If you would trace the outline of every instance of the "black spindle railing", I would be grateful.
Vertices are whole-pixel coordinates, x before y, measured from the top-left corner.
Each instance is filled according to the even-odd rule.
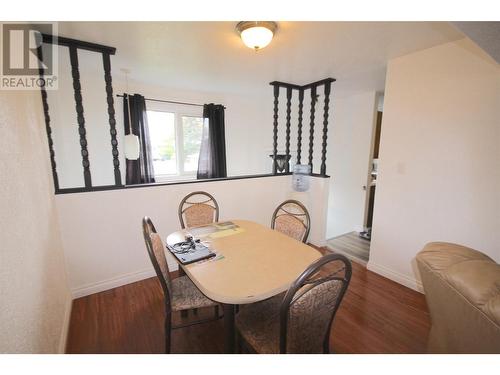
[[[55,152],[53,146],[52,131],[50,123],[49,107],[47,97],[47,92],[45,88],[45,84],[40,86],[45,125],[48,143],[51,166],[55,192],[59,192],[59,182],[57,172],[55,157]],[[43,61],[43,57],[42,46],[37,47],[37,56],[40,64],[39,71],[39,75],[42,80],[44,77],[44,69],[41,63]]]
[[[310,90],[311,96],[310,116],[309,149],[309,153],[308,164],[309,164],[311,168],[311,173],[313,170],[313,155],[314,139],[314,135],[315,113],[315,105],[317,100],[316,93],[316,86],[312,86]]]
[[[273,133],[273,174],[277,174],[277,159],[276,161],[277,155],[278,133],[278,120],[279,90],[279,86],[275,85],[277,86],[274,86],[274,100]]]
[[[285,151],[286,156],[285,163],[285,172],[289,173],[290,169],[290,165],[289,163],[290,155],[290,138],[291,116],[291,108],[292,88],[288,86],[287,90],[287,94],[286,115],[286,128]]]
[[[80,141],[82,160],[83,172],[85,187],[88,188],[92,187],[90,168],[89,155],[87,147],[87,143],[86,134],[84,113],[82,99],[80,78],[79,69],[78,56],[76,47],[70,45],[69,49],[70,55],[71,70],[73,81],[73,85],[76,111],[77,115],[78,130],[80,137]]]
[[[322,175],[326,175],[326,161],[327,145],[328,127],[329,105],[329,99],[331,88],[331,82],[327,82],[324,86],[324,105],[323,126],[322,149],[321,163],[320,174]]]
[[[65,46],[69,49],[71,72],[73,84],[75,106],[78,128],[78,133],[82,159],[84,183],[84,187],[60,189],[56,167],[55,155],[53,147],[52,129],[50,124],[49,107],[47,101],[47,92],[44,86],[41,86],[41,95],[44,112],[47,136],[55,190],[56,194],[71,191],[91,191],[99,188],[122,187],[119,158],[116,124],[113,95],[111,72],[110,55],[116,54],[116,48],[69,38],[61,37],[48,34],[42,34],[42,42],[54,46],[51,48],[58,48],[58,46]],[[78,53],[79,49],[102,54],[107,105],[108,120],[110,128],[110,132],[115,185],[96,187],[92,186],[92,182],[86,129],[79,68]],[[40,46],[37,50],[39,60],[43,62],[42,49]],[[40,77],[43,78],[44,72],[40,66]]]
[[[291,113],[291,101],[293,90],[298,90],[298,110],[297,153],[296,164],[301,164],[302,160],[303,115],[304,95],[305,90],[310,90],[311,99],[310,112],[309,137],[308,162],[311,169],[311,174],[313,174],[314,141],[315,131],[315,116],[316,104],[318,99],[317,88],[324,85],[325,102],[324,100],[323,117],[322,142],[320,175],[326,177],[326,155],[328,128],[329,107],[331,84],[336,80],[330,77],[325,79],[301,86],[299,85],[276,81],[270,83],[274,89],[274,106],[273,129],[273,174],[277,174],[277,162],[276,164],[277,148],[278,120],[279,105],[278,101],[279,91],[279,87],[287,88],[285,142],[285,155],[277,155],[286,159],[281,158],[280,160],[286,160],[284,171],[289,172],[290,145]]]
[[[301,164],[301,154],[302,132],[303,110],[303,108],[304,90],[300,89],[299,92],[298,116],[298,125],[297,146],[297,164]]]
[[[106,93],[107,97],[108,113],[109,120],[111,141],[114,172],[115,185],[118,186],[122,185],[119,157],[117,135],[115,113],[114,106],[113,93],[111,72],[110,57],[109,53],[103,53],[103,62],[105,85]]]

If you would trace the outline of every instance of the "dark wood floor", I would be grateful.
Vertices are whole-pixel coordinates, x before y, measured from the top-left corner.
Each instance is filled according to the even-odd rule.
[[[414,291],[367,270],[361,265],[353,263],[353,276],[348,290],[337,313],[330,337],[332,349],[337,353],[425,353],[426,342],[430,326],[430,321],[424,296]],[[163,309],[161,288],[155,277],[145,280],[74,300],[67,346],[67,353],[159,353],[163,351]],[[219,320],[201,325],[193,326],[174,331],[172,337],[172,353],[223,353],[223,321]],[[205,310],[201,309],[196,317],[191,311],[187,318],[181,318],[179,314],[174,317],[178,323],[213,315],[213,309]]]

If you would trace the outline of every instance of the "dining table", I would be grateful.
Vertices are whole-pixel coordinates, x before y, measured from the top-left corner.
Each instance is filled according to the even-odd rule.
[[[165,241],[170,248],[175,244],[184,241],[188,235],[198,239],[214,253],[214,257],[185,265],[178,262],[186,274],[205,296],[221,304],[224,312],[224,352],[235,353],[235,312],[237,306],[261,301],[286,291],[292,283],[311,263],[321,257],[321,253],[314,248],[268,227],[249,220],[232,220],[198,227],[187,228],[170,234]]]

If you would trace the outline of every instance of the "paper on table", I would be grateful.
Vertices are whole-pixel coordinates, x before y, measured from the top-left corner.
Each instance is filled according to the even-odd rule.
[[[220,238],[240,233],[244,230],[237,225],[230,221],[215,223],[207,225],[188,229],[189,233],[196,238]]]
[[[221,238],[237,234],[241,233],[245,231],[243,228],[237,227],[236,228],[230,229],[228,229],[212,233],[207,236],[212,239],[218,238]]]

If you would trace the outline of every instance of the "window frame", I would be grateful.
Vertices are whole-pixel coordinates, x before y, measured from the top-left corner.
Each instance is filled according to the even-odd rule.
[[[184,169],[185,160],[184,149],[184,131],[182,121],[182,117],[194,117],[203,119],[203,109],[200,107],[185,108],[188,106],[167,103],[155,102],[147,105],[147,111],[156,112],[172,113],[174,116],[175,152],[176,158],[176,164],[177,174],[155,174],[155,182],[163,182],[181,180],[195,180],[197,176],[197,171],[186,172]],[[152,141],[150,137],[150,142]]]

